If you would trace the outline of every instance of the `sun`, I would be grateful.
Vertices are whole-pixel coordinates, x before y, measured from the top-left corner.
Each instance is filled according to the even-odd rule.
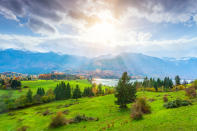
[[[93,42],[108,43],[112,42],[117,36],[118,29],[117,27],[117,23],[110,13],[108,12],[100,12],[102,13],[98,13],[97,16],[99,17],[100,21],[96,22],[95,24],[90,27],[86,28],[85,33],[83,35],[88,41]]]

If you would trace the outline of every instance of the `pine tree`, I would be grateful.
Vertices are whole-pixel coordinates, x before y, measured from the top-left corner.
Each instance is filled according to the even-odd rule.
[[[76,85],[76,87],[73,92],[73,98],[77,100],[79,98],[81,98],[81,92],[79,86],[80,85]]]
[[[71,97],[71,88],[69,83],[67,83],[66,90],[66,99],[72,98]]]
[[[26,96],[27,102],[28,103],[32,103],[33,101],[33,99],[32,94],[33,94],[31,90],[29,89]]]
[[[183,82],[183,85],[187,85],[188,83],[185,79]]]
[[[83,93],[84,98],[85,97],[88,96],[88,92],[87,87],[85,87]]]
[[[136,98],[136,89],[130,82],[130,78],[127,74],[127,72],[124,72],[122,76],[119,80],[118,85],[116,87],[115,97],[117,98],[117,101],[114,102],[119,105],[120,105],[120,108],[126,108],[128,103],[129,103],[133,102]]]
[[[162,87],[162,81],[159,77],[157,80],[157,85],[158,87]]]
[[[154,86],[156,93],[158,90],[158,84],[155,80],[154,82]]]
[[[58,83],[54,91],[55,97],[56,100],[60,100],[61,98],[61,88],[59,84]]]
[[[99,84],[98,86],[98,90],[97,95],[103,95],[102,84]]]
[[[180,85],[180,77],[177,75],[176,77],[175,75],[175,79],[176,85]]]
[[[42,89],[42,96],[46,95],[45,94],[45,91],[43,87]]]
[[[143,83],[143,85],[145,88],[148,87],[148,82],[149,84],[148,80],[149,82],[148,77],[145,77]]]
[[[67,88],[64,82],[61,82],[61,96],[62,98],[60,99],[67,99],[66,88]]]
[[[44,88],[38,88],[37,91],[37,95],[44,96],[45,94]]]
[[[17,89],[21,87],[21,82],[17,80],[12,80],[12,78],[9,82],[12,89]]]
[[[94,94],[92,90],[93,89],[89,87],[85,87],[87,88],[84,88],[83,96],[86,97],[86,96],[90,97],[94,96]]]

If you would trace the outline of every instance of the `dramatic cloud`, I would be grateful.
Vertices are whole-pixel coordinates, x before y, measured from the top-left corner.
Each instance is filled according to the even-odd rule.
[[[62,21],[66,21],[69,17],[76,20],[81,20],[85,21],[89,26],[99,21],[99,17],[97,15],[99,11],[105,10],[109,10],[113,14],[115,18],[120,19],[125,15],[129,16],[133,16],[147,19],[153,22],[185,22],[191,19],[197,12],[197,4],[195,0],[0,0],[0,14],[4,15],[7,18],[17,20],[18,17],[29,17],[30,21],[35,18],[31,17],[37,17],[37,25],[36,28],[33,23],[31,29],[34,31],[39,32],[37,27],[38,27],[46,28],[46,31],[52,31],[52,26],[49,30],[49,25],[43,26],[44,22],[46,24],[46,21],[51,24],[50,22],[56,25],[61,23]]]
[[[161,24],[163,23],[191,25],[191,23],[197,22],[197,2],[194,0],[0,0],[0,15],[4,16],[7,19],[14,20],[30,29],[35,33],[42,35],[38,37],[14,35],[5,35],[1,34],[0,39],[0,49],[13,48],[35,51],[51,51],[63,53],[78,54],[82,55],[85,54],[91,56],[112,53],[117,53],[127,51],[134,51],[149,54],[156,55],[165,56],[164,52],[177,57],[182,51],[189,55],[197,55],[194,53],[188,53],[189,48],[195,47],[196,38],[183,39],[182,37],[175,40],[170,40],[166,39],[160,40],[155,39],[151,31],[143,30],[144,25],[151,23],[152,24]],[[176,51],[176,46],[180,46],[180,51],[175,55],[172,52]],[[160,48],[163,53],[157,52]],[[23,19],[27,19],[24,23]]]
[[[112,45],[100,45],[100,47],[98,43],[93,43],[86,41],[82,41],[81,37],[76,37],[68,35],[63,35],[51,37],[52,36],[48,37],[42,36],[43,37],[38,37],[19,35],[6,35],[0,34],[0,49],[7,49],[12,48],[22,50],[26,50],[34,52],[48,52],[50,51],[62,54],[66,53],[69,54],[75,55],[90,56],[90,57],[97,56],[104,54],[112,54],[116,55],[123,52],[127,52],[142,53],[148,55],[160,57],[173,57],[177,58],[184,57],[188,57],[197,56],[197,51],[196,53],[197,45],[197,37],[187,39],[183,38],[175,40],[167,40],[157,41],[153,40],[153,41],[149,39],[149,34],[145,34],[139,33],[134,35],[134,32],[133,35],[133,44],[128,43],[124,41],[120,41],[121,44],[116,46]],[[143,39],[142,41],[141,37],[145,37],[144,41]]]

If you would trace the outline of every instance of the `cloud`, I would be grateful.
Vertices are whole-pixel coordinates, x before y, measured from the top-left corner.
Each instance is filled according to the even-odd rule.
[[[100,19],[97,14],[104,10],[109,10],[114,16],[114,18],[121,20],[125,16],[129,16],[127,17],[134,16],[140,18],[144,18],[152,22],[173,22],[171,23],[185,22],[189,21],[192,17],[196,15],[197,11],[197,4],[195,0],[0,0],[0,13],[7,18],[19,21],[17,17],[26,17],[30,19],[29,21],[36,18],[39,18],[42,27],[43,25],[42,30],[46,27],[46,32],[52,30],[48,26],[53,24],[53,29],[58,27],[58,25],[68,21],[71,19],[85,22],[79,22],[82,24],[89,25],[90,26],[100,21]],[[43,31],[38,31],[38,26],[34,29],[35,25],[33,23],[31,29],[36,32],[43,32]],[[72,26],[75,26],[74,22]],[[46,26],[43,26],[44,23]]]
[[[173,23],[186,22],[190,20],[194,17],[196,21],[195,16],[197,12],[197,4],[195,0],[0,0],[0,13],[7,18],[15,20],[20,23],[19,17],[25,17],[29,19],[27,24],[33,31],[37,33],[49,35],[53,32],[59,32],[58,27],[62,24],[68,24],[72,25],[72,28],[76,28],[78,30],[83,26],[87,27],[99,22],[102,19],[97,15],[101,12],[106,10],[110,11],[113,15],[115,19],[122,21],[123,17],[127,17],[127,19],[133,16],[137,18],[144,18],[152,22],[158,22],[156,23],[165,22],[169,22]],[[35,23],[40,23],[37,25],[33,24]]]
[[[57,32],[56,29],[56,28],[49,24],[44,22],[44,21],[34,18],[30,18],[28,22],[28,25],[34,32],[42,34],[53,34],[53,35]]]
[[[111,53],[119,53],[125,51],[133,51],[144,53],[151,55],[162,56],[170,54],[172,56],[194,55],[197,56],[197,54],[193,51],[189,51],[189,48],[196,48],[195,42],[197,42],[196,38],[186,39],[180,38],[176,40],[165,40],[159,41],[155,40],[151,40],[152,36],[152,33],[134,29],[138,27],[128,24],[130,20],[136,20],[141,21],[145,19],[152,23],[185,23],[189,21],[193,21],[197,22],[197,4],[195,0],[0,0],[0,14],[4,16],[5,18],[14,20],[20,23],[22,23],[20,18],[25,18],[29,20],[24,25],[28,26],[32,31],[42,35],[39,37],[12,35],[6,35],[0,34],[0,48],[5,49],[9,48],[22,49],[33,51],[47,52],[50,51],[61,53],[76,54],[83,55],[85,54],[89,56],[99,55]],[[109,23],[105,28],[97,32],[96,36],[92,30],[92,26],[103,22],[103,20]],[[110,24],[115,26],[111,29],[107,30],[110,26]],[[177,54],[173,54],[176,50]],[[65,28],[69,26],[69,29]],[[180,46],[180,48],[175,47]]]
[[[98,43],[94,43],[86,41],[77,36],[65,35],[49,36],[51,37],[45,36],[37,36],[13,35],[8,35],[0,34],[0,49],[8,49],[10,48],[22,50],[26,50],[34,52],[49,52],[51,51],[56,53],[65,54],[78,55],[83,56],[87,56],[91,57],[109,54],[113,54],[116,55],[123,52],[130,52],[141,53],[152,56],[163,57],[176,57],[174,58],[197,56],[196,47],[197,49],[197,37],[189,38],[182,38],[174,40],[164,40],[160,41],[154,40],[150,40],[150,34],[148,33],[144,34],[140,32],[135,34],[136,33],[132,32],[134,38],[133,43],[122,41],[117,41],[121,43],[116,45],[116,46],[108,44],[109,45],[103,45]],[[141,37],[144,38],[142,41]]]
[[[174,22],[172,23],[179,22],[185,22],[189,20],[191,16],[197,12],[197,5],[195,0],[115,0],[115,2],[112,0],[108,0],[108,2],[109,6],[112,2],[113,3],[111,7],[115,15],[122,15],[130,10],[129,14],[138,17],[143,17],[153,22]]]

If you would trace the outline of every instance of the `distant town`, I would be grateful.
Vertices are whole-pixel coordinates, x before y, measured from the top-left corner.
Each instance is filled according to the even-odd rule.
[[[52,72],[44,74],[33,74],[35,75],[30,74],[26,74],[15,72],[4,72],[0,73],[0,79],[7,79],[24,80],[35,80],[40,79],[47,80],[51,80],[58,79],[56,80],[65,79],[91,79],[95,78],[112,79],[116,79],[120,77],[119,75],[112,73],[114,72],[108,71],[95,71],[89,72],[85,71],[81,72],[81,71],[72,72],[72,73],[68,71],[66,74],[66,72],[62,72],[52,71]],[[139,76],[131,76],[131,79],[141,79],[145,77]]]

